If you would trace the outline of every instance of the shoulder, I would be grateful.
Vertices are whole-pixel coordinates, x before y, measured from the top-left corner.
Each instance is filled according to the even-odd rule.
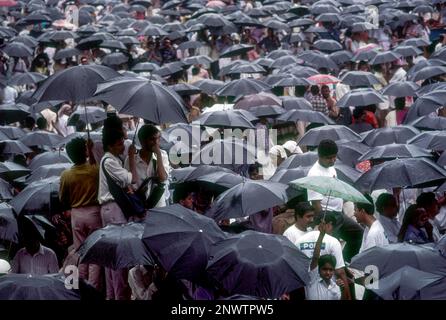
[[[55,252],[50,248],[43,245],[41,245],[44,252],[44,254],[49,255],[56,256]]]

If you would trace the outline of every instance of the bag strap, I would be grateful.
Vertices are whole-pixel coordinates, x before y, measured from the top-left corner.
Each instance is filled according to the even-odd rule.
[[[108,159],[113,159],[109,157],[107,157],[102,160],[102,164],[101,166],[104,173],[106,177],[108,185],[109,184],[113,184],[119,187],[120,187],[114,180],[110,175],[106,169],[105,168],[105,161]]]

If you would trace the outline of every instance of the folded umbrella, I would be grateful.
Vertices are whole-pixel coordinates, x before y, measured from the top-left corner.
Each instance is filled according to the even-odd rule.
[[[89,123],[93,124],[104,120],[108,117],[104,109],[100,107],[90,106],[79,106],[70,116],[67,121],[67,126],[76,126],[79,121],[81,121],[86,124]]]
[[[399,144],[403,144],[418,134],[420,132],[412,126],[397,126],[395,127],[381,128],[375,129],[365,132],[361,136],[363,137],[362,142],[369,146],[373,147],[385,145],[394,143]]]
[[[349,107],[364,106],[381,103],[385,101],[381,94],[375,90],[370,88],[360,88],[358,89],[354,89],[348,92],[337,102],[337,106],[343,108]]]
[[[279,298],[282,294],[287,293],[309,284],[309,276],[308,271],[310,259],[287,239],[280,235],[273,235],[251,231],[248,231],[235,235],[212,246],[209,261],[206,269],[207,275],[230,294],[244,294],[273,299]]]
[[[109,225],[95,231],[90,235],[86,239],[79,248],[77,252],[80,257],[80,263],[84,263],[95,264],[110,268],[115,270],[125,268],[130,268],[137,265],[152,265],[156,264],[142,241],[142,237],[144,230],[144,223],[129,223],[122,225]]]
[[[25,167],[10,161],[6,161],[4,162],[0,162],[0,178],[7,180],[7,181],[11,181],[19,177],[24,176],[30,173],[29,169]]]
[[[177,204],[165,207],[149,210],[148,215],[144,222],[145,227],[142,239],[144,244],[148,249],[152,255],[161,265],[166,271],[173,275],[178,279],[186,279],[195,280],[203,275],[209,257],[209,253],[211,245],[226,238],[226,236],[220,229],[213,220],[188,209]]]
[[[186,111],[184,103],[180,96],[172,90],[158,82],[140,78],[120,77],[122,78],[115,79],[99,84],[95,93],[95,98],[105,101],[113,105],[120,113],[133,115],[158,124],[173,122],[187,122]],[[150,100],[150,104],[146,103]]]
[[[0,153],[7,154],[22,154],[31,153],[32,151],[31,149],[26,146],[21,142],[16,140],[2,140],[0,143]]]
[[[72,163],[70,159],[65,151],[47,151],[49,152],[45,152],[38,155],[32,159],[29,165],[29,169],[32,171],[36,170],[38,167],[49,164],[49,163],[53,164],[58,163]]]
[[[411,81],[399,81],[388,84],[382,91],[382,94],[385,95],[397,97],[415,96],[416,95],[416,91],[421,87],[417,85],[417,84]]]
[[[341,77],[341,79],[342,83],[354,87],[365,86],[370,87],[376,84],[380,84],[380,82],[373,73],[369,72],[359,71],[350,71],[346,73]]]
[[[252,180],[246,179],[241,183],[227,190],[216,198],[206,215],[213,218],[216,222],[224,219],[245,217],[279,205],[285,204],[289,199],[287,192],[288,186],[284,184],[270,181]]]
[[[290,122],[294,122],[301,121],[313,123],[330,124],[335,124],[332,120],[322,113],[317,111],[309,110],[298,110],[294,109],[288,111],[277,118],[277,121]]]
[[[4,240],[13,242],[18,244],[18,226],[16,217],[11,206],[4,202],[0,204],[0,240]]]
[[[330,139],[335,141],[340,140],[356,141],[360,141],[361,137],[357,134],[347,127],[342,125],[331,125],[327,126],[323,126],[311,129],[304,134],[298,142],[299,145],[318,146],[321,141],[326,139]]]
[[[429,245],[420,245],[405,243],[397,243],[384,246],[376,246],[364,251],[353,257],[350,267],[363,271],[367,266],[373,265],[378,268],[380,277],[385,277],[406,266],[412,267],[422,271],[433,272],[438,275],[446,275],[446,258],[442,256],[438,250],[434,249],[434,247]]]
[[[423,158],[407,158],[403,159],[397,159],[385,162],[381,164],[374,166],[368,171],[363,174],[356,182],[356,186],[361,190],[370,191],[381,189],[385,189],[409,187],[415,188],[435,186],[440,184],[446,180],[446,171],[437,165],[435,163]]]

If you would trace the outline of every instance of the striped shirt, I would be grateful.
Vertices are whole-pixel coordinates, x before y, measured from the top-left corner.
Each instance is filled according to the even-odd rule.
[[[319,95],[312,95],[310,98],[310,102],[312,105],[313,110],[316,111],[323,113],[324,115],[328,115],[328,110],[329,112],[325,99],[321,96],[323,95],[317,94]]]
[[[56,255],[53,250],[47,247],[40,245],[39,251],[33,255],[29,254],[25,247],[20,249],[16,254],[12,262],[12,273],[28,274],[39,275],[58,273],[59,269],[58,263]]]

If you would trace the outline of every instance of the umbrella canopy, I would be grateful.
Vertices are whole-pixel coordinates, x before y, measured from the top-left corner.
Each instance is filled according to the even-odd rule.
[[[300,110],[313,110],[312,105],[307,99],[299,97],[293,97],[286,96],[282,97],[282,106],[287,110],[291,110],[295,109]]]
[[[98,87],[95,93],[95,97],[113,105],[120,113],[133,115],[150,121],[154,123],[187,122],[186,111],[183,101],[179,95],[172,90],[158,82],[141,78],[120,77],[98,85]],[[149,105],[146,103],[150,101]]]
[[[25,167],[10,161],[6,161],[4,162],[0,162],[0,178],[10,181],[22,176],[26,175],[30,173],[29,169]]]
[[[352,106],[356,107],[357,106],[366,106],[374,104],[378,104],[385,101],[381,94],[375,90],[370,88],[362,88],[358,89],[354,89],[348,92],[337,102],[337,106],[344,108]]]
[[[330,139],[335,141],[340,140],[356,141],[360,141],[361,137],[357,134],[347,127],[342,125],[330,125],[328,126],[323,126],[311,129],[307,132],[302,137],[298,142],[299,145],[318,146],[321,140]]]
[[[289,184],[294,187],[299,188],[315,191],[323,195],[331,197],[340,198],[346,201],[351,201],[357,203],[369,203],[369,200],[362,195],[362,193],[357,190],[349,184],[338,179],[333,177],[317,177],[311,176],[309,177],[301,178],[290,182]]]
[[[421,130],[445,130],[446,128],[446,118],[437,116],[428,115],[426,116],[420,117],[420,118],[410,123],[410,125],[417,128]]]
[[[360,270],[364,270],[368,265],[375,265],[378,269],[381,277],[385,277],[406,266],[412,267],[422,271],[431,272],[440,275],[446,275],[446,258],[441,255],[439,251],[428,245],[418,245],[406,243],[399,243],[383,246],[376,246],[364,251],[353,257],[350,267]]]
[[[132,69],[132,71],[137,72],[152,72],[159,69],[159,67],[157,64],[149,62],[139,62],[141,63],[137,63]]]
[[[206,270],[210,277],[230,294],[245,294],[274,299],[279,297],[283,294],[297,289],[309,283],[308,271],[310,259],[288,240],[284,236],[261,233],[253,231],[247,231],[222,241],[212,246],[209,263]]]
[[[398,158],[409,158],[428,157],[432,157],[432,154],[427,149],[423,149],[413,145],[390,143],[392,144],[388,144],[371,148],[368,152],[364,153],[359,159],[358,157],[358,162],[369,160],[392,160]]]
[[[21,128],[13,126],[0,126],[0,133],[1,133],[7,136],[4,139],[10,138],[8,139],[18,139],[22,137],[26,134]]]
[[[46,76],[36,72],[26,72],[22,73],[15,73],[8,82],[12,85],[20,86],[23,85],[28,85],[35,84],[42,81],[47,78]]]
[[[0,107],[0,124],[5,125],[3,124],[8,124],[20,121],[30,114],[29,109],[29,107],[23,104],[19,103],[15,104],[1,104]]]
[[[244,96],[239,100],[237,102],[234,106],[234,109],[245,109],[247,110],[253,107],[255,107],[263,105],[275,105],[279,106],[282,104],[281,100],[276,97],[275,95],[270,93],[261,92],[259,93]]]
[[[184,83],[180,83],[178,84],[177,84],[169,86],[169,88],[173,89],[175,92],[181,96],[185,96],[198,94],[201,93],[201,89],[193,85]]]
[[[336,70],[339,69],[337,65],[329,56],[318,51],[310,50],[306,51],[305,51],[297,56],[300,59],[318,68],[324,68]]]
[[[38,88],[34,93],[32,97],[36,99],[38,102],[52,100],[60,100],[78,102],[83,102],[87,99],[91,98],[95,92],[98,84],[112,78],[119,77],[121,75],[109,67],[97,65],[80,65],[63,70],[54,74],[41,83]]]
[[[335,51],[342,50],[342,46],[338,41],[327,39],[322,39],[314,42],[313,46],[317,49],[322,51],[331,52]]]
[[[138,265],[153,265],[154,261],[150,254],[142,242],[142,237],[144,230],[144,224],[140,223],[130,223],[122,225],[109,225],[101,229],[95,231],[90,235],[87,238],[78,249],[78,253],[80,257],[80,263],[86,263],[95,264],[114,269],[114,270],[132,267]]]
[[[213,187],[209,185],[216,185],[221,187],[222,192],[239,184],[243,181],[243,177],[234,173],[225,172],[221,171],[216,171],[218,172],[214,172],[207,174],[205,174],[197,178],[196,181],[200,182],[201,184],[205,184],[207,188],[211,189]]]
[[[359,189],[369,191],[381,189],[388,189],[402,187],[425,187],[439,184],[446,179],[446,171],[434,163],[423,158],[408,158],[404,159],[397,159],[385,162],[381,164],[374,166],[357,180],[356,185]]]
[[[223,87],[225,83],[223,81],[211,79],[204,79],[193,83],[192,84],[197,87],[205,93],[209,95],[213,95],[215,91]]]
[[[417,56],[421,54],[422,54],[422,50],[421,50],[414,46],[410,46],[400,45],[393,50],[394,52],[399,54],[403,57],[408,57]]]
[[[216,166],[206,165],[201,165],[197,167],[191,167],[193,166],[182,168],[172,170],[172,182],[176,184],[185,182],[190,181],[195,181],[199,179],[203,176],[219,173],[224,173],[233,174],[234,172],[228,169]]]
[[[0,277],[0,300],[80,300],[80,294],[75,290],[66,289],[65,282],[54,275],[41,275],[19,274],[8,274]]]
[[[446,131],[435,131],[433,132],[423,132],[415,136],[411,139],[407,141],[408,144],[412,144],[422,148],[430,149],[436,151],[441,151],[446,150]]]
[[[86,107],[79,106],[70,116],[67,121],[67,126],[76,126],[79,121],[81,121],[86,124],[91,123],[93,124],[104,120],[108,117],[104,109],[100,107],[90,106],[84,106]]]
[[[276,117],[286,112],[287,111],[283,108],[279,106],[273,105],[259,105],[261,106],[254,107],[250,109],[250,112],[255,116],[259,118],[262,117],[269,117],[271,118]]]
[[[26,146],[21,142],[16,140],[2,140],[0,143],[0,153],[7,154],[22,154],[31,153],[32,151],[31,149]]]
[[[20,42],[13,42],[5,45],[1,50],[9,56],[12,57],[25,58],[33,55],[33,50],[24,44]]]
[[[128,62],[128,56],[121,52],[114,52],[104,56],[104,58],[102,60],[102,64],[108,66],[118,66],[120,65]]]
[[[253,47],[255,46],[243,44],[236,44],[231,46],[226,49],[220,54],[220,58],[225,58],[237,56],[244,54],[255,48]]]
[[[255,128],[248,118],[241,113],[234,110],[228,110],[224,111],[216,111],[203,114],[192,123],[206,126],[220,128],[242,128],[253,129]]]
[[[46,165],[49,163],[53,164],[58,163],[72,163],[66,152],[62,151],[50,151],[39,154],[31,160],[29,167],[33,172],[36,169],[41,166]]]
[[[76,48],[64,48],[66,49],[62,49],[56,52],[54,56],[54,60],[60,60],[74,57],[82,54],[82,51]]]
[[[398,126],[394,127],[382,128],[375,129],[362,133],[363,138],[362,142],[369,146],[375,147],[389,144],[394,143],[400,144],[405,143],[419,133],[418,130],[410,126]]]
[[[446,67],[440,66],[427,66],[425,67],[419,71],[415,72],[409,79],[415,82],[428,79],[437,76],[441,75],[446,73]]]
[[[397,97],[415,96],[416,95],[416,91],[421,87],[417,85],[417,84],[411,81],[399,81],[388,84],[382,91],[382,94],[385,95]]]
[[[224,219],[245,217],[285,203],[289,200],[287,193],[287,185],[275,182],[254,180],[244,180],[243,182],[229,189],[217,197],[209,210],[206,214],[217,221]]]
[[[51,198],[53,193],[57,193],[59,189],[60,177],[51,177],[46,179],[36,181],[31,183],[16,196],[12,200],[10,203],[11,205],[17,213],[21,213],[23,209],[26,210],[33,211],[46,209],[51,212]]]
[[[318,162],[318,157],[317,152],[313,152],[312,151],[301,154],[296,154],[292,155],[283,161],[278,168],[278,170],[281,169],[296,168],[301,167],[305,167],[314,165],[317,160]]]
[[[363,155],[370,150],[370,147],[360,142],[339,140],[341,141],[337,141],[338,149],[337,158],[343,163],[352,167],[356,166],[357,163],[361,161],[357,160]]]
[[[313,75],[307,78],[307,80],[319,85],[330,84],[335,84],[340,82],[342,81],[332,75],[324,74],[316,74],[318,75]]]
[[[374,85],[376,84],[380,84],[380,82],[373,73],[369,72],[359,71],[349,71],[342,76],[341,80],[343,83],[348,85],[352,87],[365,86],[369,87]]]
[[[144,224],[143,242],[149,250],[154,258],[160,263],[165,270],[179,279],[195,279],[202,276],[208,260],[211,245],[226,238],[225,234],[223,233],[213,220],[190,210],[177,204],[169,206],[150,210]]]
[[[70,163],[56,163],[54,164],[50,164],[39,167],[33,171],[32,171],[31,175],[26,178],[26,183],[29,183],[40,180],[55,176],[59,176],[61,175],[63,171],[70,169],[73,165]]]
[[[370,65],[375,65],[388,63],[393,62],[401,58],[401,55],[397,53],[391,51],[387,51],[385,52],[378,52],[369,62]]]
[[[294,109],[288,111],[277,118],[278,121],[291,122],[303,121],[313,123],[334,124],[333,120],[332,120],[322,113],[317,111],[307,110],[298,110]]]
[[[18,141],[22,142],[24,145],[29,146],[46,146],[53,147],[57,145],[63,138],[63,137],[57,134],[49,132],[43,131],[33,131],[28,133]]]
[[[13,209],[9,204],[2,202],[4,203],[0,203],[0,240],[4,240],[13,242],[18,244],[18,227],[17,220],[14,214]]]
[[[263,82],[259,80],[247,78],[241,78],[243,79],[234,80],[226,84],[214,93],[218,96],[241,96],[259,93],[259,92],[266,91],[271,88]]]
[[[274,174],[268,181],[283,183],[283,184],[287,184],[294,180],[301,178],[306,177],[311,167],[309,166],[304,166],[306,167],[301,167],[284,169],[277,170]]]
[[[385,300],[411,300],[415,298],[421,289],[443,278],[443,276],[432,273],[419,270],[410,266],[403,266],[402,268],[385,277],[381,278],[379,288],[372,288],[371,290]]]

